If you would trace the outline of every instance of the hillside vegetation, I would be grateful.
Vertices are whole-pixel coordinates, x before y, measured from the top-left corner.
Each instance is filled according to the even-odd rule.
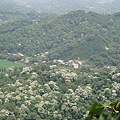
[[[0,28],[0,49],[1,53],[5,50],[6,50],[10,53],[17,53],[19,52],[27,56],[33,56],[37,54],[39,54],[43,52],[49,52],[49,56],[48,54],[49,59],[55,59],[53,58],[62,59],[76,59],[80,58],[82,60],[88,61],[89,64],[94,64],[92,65],[101,67],[105,65],[116,66],[119,64],[120,56],[120,46],[119,48],[120,42],[120,13],[116,13],[111,15],[105,14],[105,15],[92,12],[87,13],[83,11],[76,11],[63,15],[59,16],[42,14],[33,12],[28,13],[24,13],[24,15],[21,14],[23,13],[16,13],[18,17],[12,18],[15,20],[10,21],[11,17],[9,16],[12,14],[7,12],[1,13],[1,20],[2,22]],[[7,18],[4,17],[7,16]]]
[[[100,14],[93,12],[87,12],[79,10],[62,15],[49,14],[29,11],[23,12],[15,11],[17,12],[1,10],[0,13],[0,59],[3,59],[7,61],[0,60],[0,64],[5,67],[0,69],[0,120],[85,120],[83,119],[90,120],[100,118],[100,120],[120,119],[120,74],[120,25],[120,13],[111,14]],[[7,60],[18,62],[27,66],[21,67],[11,67],[11,63],[7,66],[8,62]],[[111,114],[111,107],[113,111],[117,114]]]

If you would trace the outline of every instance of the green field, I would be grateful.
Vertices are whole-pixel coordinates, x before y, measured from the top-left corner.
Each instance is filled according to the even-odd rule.
[[[8,68],[13,66],[14,67],[21,67],[22,65],[14,63],[15,62],[11,62],[6,60],[0,60],[0,68]]]

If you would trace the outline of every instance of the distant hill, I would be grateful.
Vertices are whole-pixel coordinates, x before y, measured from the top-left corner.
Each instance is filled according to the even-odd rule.
[[[120,46],[119,48],[120,42],[120,13],[116,13],[112,15],[106,15],[98,14],[94,12],[89,12],[87,13],[83,11],[75,11],[64,15],[58,16],[50,16],[46,17],[46,15],[41,16],[41,20],[39,16],[42,14],[36,13],[38,14],[28,13],[33,17],[34,14],[35,16],[33,20],[32,18],[28,20],[28,16],[27,18],[19,21],[17,21],[6,23],[0,26],[0,34],[1,32],[0,41],[0,50],[1,52],[5,50],[6,50],[11,53],[15,53],[20,52],[28,56],[33,56],[47,51],[49,53],[48,57],[51,59],[57,58],[58,59],[77,59],[79,58],[83,60],[88,60],[90,64],[91,63],[98,66],[109,65],[115,65],[115,66],[119,64],[120,56]]]
[[[9,0],[11,1],[5,0],[1,0],[0,9],[3,10],[5,9],[10,10],[17,10],[21,11],[25,10],[26,11],[35,10],[41,12],[58,13],[64,13],[76,10],[77,10],[94,11],[100,13],[112,13],[119,12],[120,10],[120,1],[118,0]]]
[[[45,13],[40,13],[32,11],[24,11],[26,12],[15,11],[1,10],[0,11],[0,24],[8,23],[12,23],[18,21],[22,21],[20,20],[24,21],[23,20],[31,21],[36,20],[40,21],[49,16],[49,14]]]

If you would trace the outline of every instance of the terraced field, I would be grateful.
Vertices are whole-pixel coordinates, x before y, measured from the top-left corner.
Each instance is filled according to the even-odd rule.
[[[0,68],[8,68],[13,66],[16,67],[21,67],[22,65],[14,63],[15,62],[12,62],[4,60],[0,60]]]

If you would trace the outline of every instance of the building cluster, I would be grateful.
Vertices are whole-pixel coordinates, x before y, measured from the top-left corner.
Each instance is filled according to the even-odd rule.
[[[69,67],[77,69],[81,67],[83,64],[84,63],[80,60],[71,60],[67,61],[54,59],[53,62],[59,64]]]

